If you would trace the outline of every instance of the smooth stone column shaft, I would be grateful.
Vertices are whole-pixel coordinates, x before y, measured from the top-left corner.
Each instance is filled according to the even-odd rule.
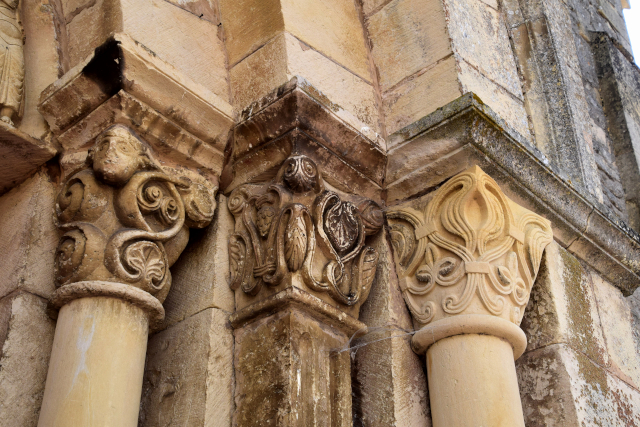
[[[133,427],[137,426],[149,326],[148,315],[144,310],[120,299],[105,297],[90,297],[73,300],[62,307],[59,313],[38,427],[45,427]]]
[[[427,368],[433,427],[525,427],[517,380],[514,359],[514,351],[511,344],[504,339],[489,335],[465,334],[441,339],[427,349]]]

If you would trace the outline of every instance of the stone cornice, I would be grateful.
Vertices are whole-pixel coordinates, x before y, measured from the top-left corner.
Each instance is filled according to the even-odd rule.
[[[468,94],[453,102],[389,137],[390,146],[385,185],[386,202],[391,205],[425,194],[436,188],[448,178],[475,164],[481,166],[503,189],[506,194],[523,206],[552,221],[555,239],[578,257],[586,261],[629,296],[640,284],[640,236],[598,202],[583,195],[587,192],[576,188],[565,179],[560,171],[550,164],[543,154],[510,128],[473,94]]]

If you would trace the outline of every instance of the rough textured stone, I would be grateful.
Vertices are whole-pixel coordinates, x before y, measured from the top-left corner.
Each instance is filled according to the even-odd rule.
[[[638,334],[637,326],[634,322],[633,313],[634,296],[623,297],[619,291],[605,280],[596,272],[592,270],[591,277],[593,284],[595,297],[597,301],[610,363],[609,370],[615,375],[637,390],[640,390],[640,340]]]
[[[54,222],[54,206],[57,189],[46,169],[41,169],[37,174],[5,195],[0,200],[0,232],[1,236],[0,241],[0,270],[3,278],[0,284],[0,298],[19,289],[47,298],[54,292],[53,266],[58,237]]]
[[[457,76],[455,58],[451,56],[437,63],[420,74],[415,76],[404,84],[398,86],[384,93],[382,100],[386,128],[388,133],[399,131],[404,127],[431,113],[462,95]]]
[[[19,291],[0,299],[0,414],[0,427],[36,427],[44,389],[49,358],[53,341],[55,322],[46,315],[47,300],[25,292]]]
[[[452,49],[463,60],[469,64],[480,74],[503,88],[516,98],[522,98],[522,93],[515,63],[503,19],[499,12],[479,0],[446,0],[444,5],[448,18],[448,31],[451,38]],[[490,104],[496,111],[499,104]],[[460,71],[463,76],[466,71]]]
[[[638,183],[640,176],[640,162],[635,151],[640,144],[640,106],[636,94],[640,87],[640,72],[634,64],[630,63],[627,59],[605,34],[594,34],[593,46],[600,86],[600,92],[605,110],[608,128],[612,141],[613,152],[622,178],[630,224],[635,230],[640,227],[640,213],[637,208],[640,204],[640,187]]]
[[[535,283],[521,326],[527,335],[528,341],[527,351],[531,351],[548,345],[562,343],[567,344],[583,352],[602,366],[609,366],[609,355],[604,337],[598,308],[592,287],[591,274],[574,256],[554,242],[547,247],[538,277]]]
[[[24,33],[28,35],[24,40],[25,81],[24,112],[19,126],[20,130],[36,138],[44,138],[48,131],[45,121],[37,110],[40,94],[46,87],[57,79],[61,70],[60,59],[58,53],[58,43],[56,39],[55,22],[55,7],[51,4],[45,4],[38,0],[23,0],[22,5],[21,17]]]
[[[233,408],[233,336],[228,321],[228,313],[220,309],[212,308],[200,312],[151,337],[149,341],[139,425],[140,427],[169,426],[208,427],[230,425]]]
[[[234,311],[234,299],[233,292],[228,285],[229,281],[228,272],[223,266],[228,265],[228,238],[233,229],[233,219],[228,210],[226,197],[218,195],[216,214],[211,225],[201,231],[193,233],[189,243],[179,260],[172,268],[172,287],[164,303],[165,311],[165,318],[162,328],[168,327],[208,308],[215,308],[230,312]]]
[[[366,302],[361,309],[360,319],[368,326],[368,333],[362,337],[351,341],[353,400],[354,426],[361,427],[389,425],[400,427],[430,427],[429,399],[423,361],[411,349],[409,332],[412,328],[412,321],[397,283],[394,264],[389,246],[386,242],[379,246],[381,254],[375,284]]]
[[[348,374],[350,360],[347,352],[335,353],[346,344],[348,337],[339,331],[325,325],[299,310],[285,310],[275,315],[250,323],[235,331],[235,349],[234,363],[236,375],[235,401],[236,405],[233,426],[276,425],[305,426],[309,425],[346,427],[351,424],[351,401],[350,378]]]
[[[278,87],[286,83],[295,76],[301,76],[320,93],[322,97],[329,101],[335,114],[363,133],[378,133],[378,113],[375,93],[371,84],[303,43],[289,33],[282,33],[273,38],[265,45],[231,69],[230,74],[233,106],[238,110],[248,107],[250,103],[261,99]]]
[[[220,5],[225,31],[229,63],[233,66],[264,45],[274,37],[284,31],[346,68],[363,79],[369,80],[368,60],[363,31],[355,4],[351,1],[331,0],[319,3],[314,1],[276,0],[265,1],[249,0],[238,1],[234,0],[221,0]]]
[[[386,91],[393,87],[404,79],[441,60],[452,53],[452,48],[446,26],[444,9],[440,0],[394,0],[387,4],[376,13],[367,18],[366,23],[372,46],[372,54],[375,66],[378,71],[381,90]]]
[[[223,42],[218,36],[218,27],[213,23],[202,19],[164,0],[98,0],[94,2],[89,2],[77,8],[63,6],[67,19],[66,30],[69,42],[68,49],[69,62],[71,67],[79,64],[114,33],[122,31],[192,79],[224,99],[228,98],[228,82],[226,76],[225,56]]]
[[[640,393],[609,373],[605,369],[589,360],[585,355],[562,344],[556,344],[526,353],[517,363],[522,402],[527,426],[616,426],[624,427],[640,425]]]

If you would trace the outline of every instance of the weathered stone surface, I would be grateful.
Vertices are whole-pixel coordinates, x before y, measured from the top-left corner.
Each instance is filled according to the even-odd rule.
[[[400,427],[418,426],[423,427],[430,426],[429,399],[423,361],[411,349],[409,332],[412,328],[411,318],[398,287],[394,264],[388,242],[380,245],[380,260],[374,286],[367,300],[361,309],[360,320],[368,326],[368,333],[362,337],[351,341],[352,370],[354,426],[361,427],[389,425]]]
[[[218,36],[218,27],[213,23],[200,18],[164,0],[98,0],[84,3],[75,8],[71,5],[63,3],[63,8],[66,18],[66,31],[68,35],[68,55],[70,67],[78,65],[114,33],[123,32],[146,47],[161,59],[172,65],[187,76],[218,95],[226,99],[228,95],[224,48],[222,40]]]
[[[43,394],[54,333],[55,322],[46,315],[47,301],[39,297],[25,292],[19,291],[0,299],[0,366],[0,414],[0,427],[13,427],[17,426],[36,427]]]
[[[620,172],[625,195],[630,224],[635,230],[640,227],[640,213],[638,209],[640,205],[640,163],[636,151],[640,146],[640,104],[636,95],[640,87],[640,72],[635,64],[630,63],[627,59],[605,34],[595,33],[592,43],[600,86],[600,91],[617,166]]]
[[[360,132],[371,135],[371,139],[377,139],[376,133],[379,132],[378,111],[374,89],[370,83],[305,44],[290,34],[285,32],[274,37],[264,46],[244,59],[230,70],[230,77],[232,97],[232,103],[237,110],[247,109],[250,103],[258,101],[280,86],[297,76],[300,81],[306,80],[331,107],[334,114],[344,120]]]
[[[275,425],[333,427],[346,427],[352,425],[351,386],[349,371],[350,360],[348,352],[335,352],[343,349],[349,338],[343,333],[318,321],[301,310],[292,308],[245,325],[235,331],[234,363],[236,379],[235,397],[236,409],[233,419],[233,426],[245,427],[260,425]]]
[[[188,11],[201,18],[211,22],[216,25],[220,24],[220,16],[217,3],[215,0],[166,0]]]
[[[33,138],[21,131],[6,123],[2,122],[0,125],[0,194],[4,193],[29,177],[35,170],[53,157],[57,151],[55,147],[50,143],[44,142]]]
[[[375,142],[334,115],[331,102],[307,82],[298,78],[294,78],[259,102],[251,105],[242,113],[240,123],[235,127],[233,144],[229,149],[226,166],[221,178],[221,189],[227,193],[243,183],[264,181],[271,178],[285,159],[291,155],[308,155],[324,170],[323,179],[342,191],[375,199],[379,198],[386,160],[384,152]]]
[[[490,80],[507,91],[515,98],[522,99],[522,93],[515,62],[502,16],[498,11],[479,0],[446,0],[444,4],[448,19],[448,31],[451,38],[452,49],[463,60],[472,66],[481,76]],[[489,104],[496,111],[499,104]],[[465,75],[466,71],[462,70],[460,75]]]
[[[185,319],[150,338],[148,347],[139,426],[143,427],[164,426],[179,426],[197,427],[230,425],[233,411],[233,389],[234,385],[233,362],[233,336],[228,321],[228,312],[211,307]]]
[[[227,198],[222,195],[218,195],[216,214],[211,225],[199,232],[193,232],[188,245],[178,261],[172,268],[173,285],[164,303],[165,311],[165,319],[161,328],[163,329],[209,308],[221,309],[227,312],[233,312],[235,303],[233,291],[229,287],[229,274],[227,269],[222,267],[228,265],[228,239],[233,229],[233,219],[227,207]]]
[[[637,390],[640,390],[640,336],[634,318],[634,304],[637,304],[637,297],[631,296],[624,298],[620,291],[605,280],[596,271],[591,271],[591,277],[595,296],[598,306],[610,362],[610,372]]]
[[[365,80],[369,80],[369,67],[363,32],[356,6],[352,1],[332,0],[321,2],[293,0],[272,1],[242,0],[244,1],[221,0],[220,7],[225,28],[226,44],[229,57],[229,63],[233,66],[263,46],[275,36],[285,31],[302,43],[321,53]]]
[[[68,150],[86,143],[93,133],[89,129],[99,121],[112,123],[118,119],[113,113],[97,113],[105,103],[120,92],[124,92],[136,101],[153,109],[149,114],[143,114],[144,107],[137,107],[122,118],[134,121],[136,127],[144,129],[159,127],[158,122],[167,121],[200,139],[209,147],[222,151],[226,143],[228,131],[232,125],[232,107],[226,100],[197,83],[168,63],[160,59],[125,34],[115,34],[95,52],[51,85],[42,93],[39,108],[61,145]],[[164,129],[163,139],[177,139],[180,131]],[[161,133],[150,129],[148,133]]]
[[[594,294],[590,272],[571,254],[554,242],[548,246],[545,252],[538,277],[533,287],[530,300],[525,312],[521,327],[527,335],[528,342],[527,351],[531,351],[548,345],[562,343],[570,345],[574,349],[584,352],[591,359],[606,367],[609,363],[609,356],[602,330],[600,315]]]
[[[53,268],[58,236],[54,222],[54,213],[55,195],[57,191],[56,183],[51,180],[56,178],[49,175],[44,168],[28,180],[0,198],[0,275],[3,279],[0,283],[0,298],[20,289],[47,298],[54,292]]]
[[[386,128],[389,134],[396,132],[451,102],[462,95],[456,70],[456,59],[451,56],[418,74],[404,84],[398,86],[388,91],[383,94],[382,102]]]
[[[462,93],[467,93],[472,92],[484,103],[497,113],[497,115],[527,140],[530,136],[530,132],[525,109],[524,104],[520,99],[520,95],[514,95],[508,90],[492,81],[474,67],[464,61],[460,61],[457,66],[460,71],[459,79]]]
[[[139,398],[142,386],[145,356],[149,326],[149,318],[143,309],[128,302],[123,298],[98,296],[74,299],[62,307],[58,316],[38,425],[42,426],[61,425],[91,425],[99,422],[108,425],[131,427],[136,425],[139,409]]]
[[[442,3],[438,0],[395,0],[390,2],[372,16],[368,17],[366,23],[368,32],[372,45],[372,54],[375,66],[378,71],[380,84],[382,92],[388,90],[406,78],[423,69],[431,66],[452,53],[452,49],[446,26],[445,15]]]
[[[490,109],[471,95],[466,95],[389,137],[394,147],[388,153],[387,183],[385,187],[386,202],[390,205],[429,191],[452,175],[474,164],[478,165],[497,181],[508,196],[521,205],[551,220],[555,238],[572,253],[599,271],[627,295],[632,294],[639,283],[640,237],[625,224],[609,214],[604,206],[588,200],[568,183],[566,177],[541,153],[515,132]],[[424,143],[443,153],[434,157],[430,150],[418,148]],[[411,152],[416,157],[405,163],[401,159],[411,157]],[[450,147],[453,151],[445,154],[442,147]],[[396,153],[402,157],[394,161]]]
[[[25,79],[24,110],[19,126],[20,130],[35,138],[44,138],[48,131],[47,124],[37,109],[41,92],[58,78],[61,71],[61,65],[58,53],[58,41],[55,27],[56,19],[55,7],[51,4],[44,4],[39,0],[22,0],[21,19],[24,33],[27,35],[24,40]]]
[[[517,363],[518,373],[522,402],[527,426],[621,426],[619,427],[640,425],[640,393],[609,373],[605,369],[589,360],[584,354],[563,344],[555,344],[526,353]]]

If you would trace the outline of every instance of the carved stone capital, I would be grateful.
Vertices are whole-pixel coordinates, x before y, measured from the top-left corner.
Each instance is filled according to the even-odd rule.
[[[378,258],[378,251],[367,243],[367,237],[378,233],[383,223],[382,210],[373,200],[340,193],[323,181],[322,174],[314,161],[303,155],[295,155],[288,158],[281,166],[273,179],[263,184],[246,184],[236,187],[229,197],[228,206],[235,218],[235,232],[230,236],[229,249],[232,288],[236,290],[238,309],[263,299],[290,286],[300,288],[357,318],[360,305],[366,300],[375,275]]]
[[[442,322],[451,323],[455,315],[465,319],[465,323],[446,328],[452,335],[478,329],[478,324],[499,322],[483,320],[479,315],[495,316],[516,326],[520,324],[539,266],[544,248],[552,241],[553,237],[549,221],[516,204],[505,196],[495,181],[475,166],[449,180],[434,193],[427,206],[420,210],[407,207],[388,212],[391,238],[402,291],[406,302],[412,314],[416,328],[441,329]],[[516,334],[505,325],[494,327],[485,325],[488,329],[507,330],[500,335]],[[417,346],[427,351],[424,343]]]
[[[169,268],[178,258],[188,242],[189,228],[206,226],[212,219],[215,206],[213,196],[215,189],[209,188],[205,180],[197,182],[161,165],[154,157],[149,146],[135,135],[131,129],[119,124],[108,128],[97,137],[87,159],[86,168],[72,175],[65,183],[57,199],[57,215],[60,229],[63,233],[56,252],[55,281],[59,288],[53,300],[59,306],[69,300],[86,296],[114,296],[133,301],[154,313],[153,317],[162,317],[163,313],[157,306],[165,300],[171,284],[171,274]],[[158,303],[148,303],[152,296]],[[129,292],[126,287],[138,288]]]

